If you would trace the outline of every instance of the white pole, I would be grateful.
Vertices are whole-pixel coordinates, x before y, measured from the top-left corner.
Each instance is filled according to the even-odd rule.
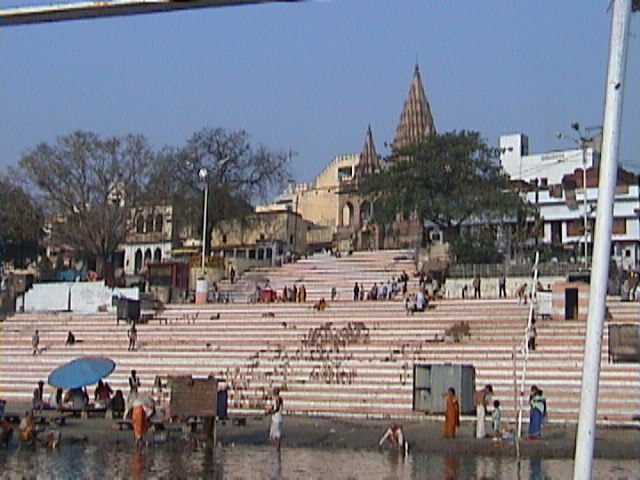
[[[587,190],[587,175],[586,170],[587,166],[586,153],[586,141],[582,136],[580,140],[582,152],[583,176],[583,206],[584,210],[583,214],[584,232],[584,262],[585,270],[588,271],[588,213]]]
[[[628,32],[631,12],[631,0],[613,0],[613,7],[608,74],[606,89],[603,128],[603,144],[599,178],[598,201],[590,283],[590,289],[582,380],[581,400],[574,463],[574,480],[592,480],[592,465],[595,437],[596,417],[603,329],[609,268],[613,210],[617,169],[617,160],[619,145],[624,75],[626,63]]]
[[[533,283],[531,293],[529,313],[522,343],[521,350],[523,357],[520,392],[520,399],[518,408],[517,425],[517,437],[520,438],[522,434],[522,424],[523,416],[527,365],[529,354],[528,341],[532,326],[534,311],[537,305],[537,292],[538,276],[539,252],[536,250],[533,273]]]
[[[201,266],[202,274],[204,278],[205,272],[205,257],[206,235],[207,218],[208,202],[208,186],[207,175],[208,173],[206,169],[203,168],[199,170],[199,175],[201,179],[205,184],[204,194],[203,211],[202,243]]]

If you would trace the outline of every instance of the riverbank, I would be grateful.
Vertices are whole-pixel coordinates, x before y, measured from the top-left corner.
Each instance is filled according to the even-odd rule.
[[[283,448],[302,448],[376,450],[379,439],[389,425],[389,421],[381,420],[296,416],[285,415],[284,425]],[[475,424],[472,418],[465,418],[454,439],[443,439],[441,421],[425,417],[424,419],[406,420],[400,422],[412,452],[421,453],[429,452],[458,455],[516,456],[516,443],[474,438]],[[127,429],[120,429],[116,421],[102,418],[85,419],[72,417],[67,419],[64,426],[56,427],[61,433],[60,449],[70,443],[82,443],[93,444],[110,443],[133,444],[133,433]],[[523,439],[519,443],[521,457],[560,458],[573,458],[575,449],[576,425],[546,424],[543,430],[543,439],[533,441]],[[640,429],[600,427],[596,430],[595,447],[595,457],[611,459],[640,459]],[[270,419],[265,416],[248,416],[243,426],[229,420],[217,423],[217,443],[225,446],[250,445],[266,445]],[[168,428],[163,432],[150,432],[146,439],[151,443],[179,443],[202,437],[201,431],[191,434],[180,424],[166,424]],[[9,407],[6,411],[21,411]]]

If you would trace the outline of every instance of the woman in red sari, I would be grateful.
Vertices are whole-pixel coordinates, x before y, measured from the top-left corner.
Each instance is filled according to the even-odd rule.
[[[459,403],[454,388],[449,388],[447,393],[443,395],[445,403],[445,418],[443,432],[443,436],[446,438],[451,438],[455,437],[456,428],[460,426],[459,411]]]

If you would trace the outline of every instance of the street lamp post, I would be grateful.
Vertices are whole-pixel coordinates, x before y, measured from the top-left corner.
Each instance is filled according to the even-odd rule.
[[[201,168],[198,173],[200,180],[204,182],[204,191],[203,214],[202,241],[201,268],[203,278],[205,275],[205,268],[206,234],[207,221],[208,199],[208,183],[207,179],[208,175],[208,172],[206,168]]]
[[[583,210],[583,254],[584,266],[587,271],[589,269],[588,256],[588,231],[589,227],[588,222],[589,209],[588,211],[587,168],[587,146],[593,142],[594,137],[586,137],[581,133],[579,123],[575,122],[571,124],[572,129],[576,131],[578,135],[578,138],[571,137],[559,132],[555,134],[557,138],[562,138],[572,140],[580,148],[582,157]]]
[[[584,243],[584,262],[585,270],[589,270],[588,257],[588,220],[587,177],[586,168],[587,170],[587,163],[586,154],[587,142],[593,139],[588,139],[581,135],[579,124],[576,122],[570,126],[579,134],[579,144],[582,154],[582,161],[583,169],[582,167],[583,187],[583,209],[584,235],[583,239]]]
[[[203,220],[202,231],[202,245],[201,264],[202,276],[205,277],[205,264],[206,242],[208,204],[209,182],[208,180],[209,172],[204,166],[198,170],[198,175],[201,181],[204,182]],[[219,160],[216,164],[218,168],[222,168],[225,164],[231,160],[231,157],[227,156]],[[221,173],[219,172],[216,178],[218,182],[221,180]]]

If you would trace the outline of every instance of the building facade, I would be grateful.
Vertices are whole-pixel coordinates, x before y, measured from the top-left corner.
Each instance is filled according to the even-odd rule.
[[[376,150],[371,127],[366,130],[363,148],[360,153],[336,156],[311,183],[291,183],[287,189],[278,196],[273,205],[258,207],[257,211],[286,210],[298,213],[315,226],[309,229],[307,239],[309,246],[333,244],[349,245],[349,249],[405,248],[414,246],[422,240],[423,228],[420,222],[400,220],[385,230],[369,222],[373,215],[374,201],[358,195],[358,183],[363,176],[379,171],[385,167]],[[403,106],[392,147],[396,151],[435,132],[435,125],[417,64],[416,65],[407,97]]]
[[[275,266],[307,252],[306,233],[311,226],[310,222],[304,221],[300,215],[283,209],[282,211],[269,211],[257,213],[241,218],[220,221],[213,228],[211,238],[211,255],[225,258],[225,263],[234,262],[243,269],[243,265],[258,265]]]
[[[131,209],[126,243],[120,247],[124,253],[123,268],[125,275],[136,275],[144,272],[146,264],[150,262],[158,262],[171,259],[171,253],[173,245],[173,208],[167,205],[162,206],[153,206]]]
[[[538,209],[542,223],[540,241],[544,244],[562,248],[575,252],[575,261],[588,267],[593,249],[593,241],[598,195],[599,167],[599,153],[597,144],[584,146],[584,148],[530,155],[528,151],[528,138],[520,133],[500,137],[501,167],[514,180],[521,180],[526,187],[522,190],[528,202]],[[640,193],[638,176],[619,168],[615,193],[612,230],[612,258],[621,270],[638,270],[640,257]]]

